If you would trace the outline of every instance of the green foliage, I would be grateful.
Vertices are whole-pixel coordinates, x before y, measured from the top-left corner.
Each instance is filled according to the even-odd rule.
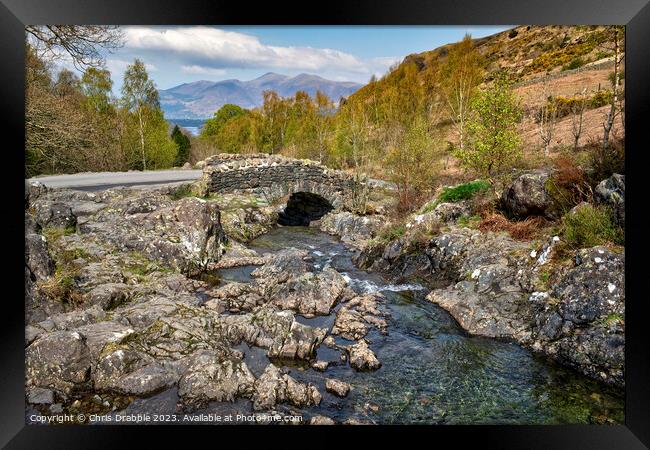
[[[602,319],[603,324],[607,325],[611,325],[617,323],[624,324],[625,320],[623,315],[616,313],[610,313]]]
[[[144,64],[141,60],[135,59],[133,64],[128,66],[124,74],[124,81],[121,89],[122,95],[122,101],[125,107],[132,111],[137,111],[143,108],[147,107],[151,109],[159,109],[159,95],[152,80],[150,80]]]
[[[573,59],[570,62],[563,66],[563,70],[571,70],[576,69],[585,65],[586,61],[582,58],[581,57],[577,57]]]
[[[387,170],[391,178],[397,185],[399,201],[398,209],[402,211],[410,211],[426,193],[430,191],[434,183],[435,178],[439,170],[436,144],[432,137],[427,123],[424,117],[418,115],[407,130],[403,139],[396,145],[391,148],[385,161]]]
[[[426,214],[433,211],[438,204],[438,203],[437,199],[436,201],[431,201],[426,203],[421,207],[420,212],[422,214]]]
[[[593,182],[598,182],[609,177],[615,173],[625,173],[625,144],[624,140],[620,140],[604,147],[600,142],[591,144],[589,147],[588,159],[591,170],[589,174]]]
[[[477,173],[481,177],[491,181],[500,176],[521,157],[521,138],[516,125],[521,120],[522,112],[518,102],[511,90],[509,82],[503,77],[499,77],[489,88],[478,95],[472,105],[473,114],[468,123],[469,141],[466,147],[455,152],[462,166]]]
[[[482,180],[478,180],[452,187],[445,187],[438,198],[438,203],[447,202],[458,202],[464,200],[470,199],[477,193],[488,190],[490,187],[490,183]]]
[[[86,98],[85,101],[87,108],[98,113],[107,113],[112,107],[110,97],[113,83],[110,77],[110,72],[105,69],[98,69],[90,67],[83,75],[81,81],[81,88]]]
[[[591,108],[599,108],[599,107],[611,104],[613,96],[612,90],[600,90],[595,93],[594,94],[589,101]]]
[[[593,109],[610,104],[613,96],[612,91],[604,89],[597,91],[590,96],[575,95],[570,97],[560,96],[549,96],[544,107],[540,108],[537,115],[536,120],[539,124],[542,113],[551,114],[555,114],[555,119],[560,119],[580,110],[584,101],[584,109]]]
[[[624,231],[613,222],[611,210],[605,206],[593,206],[588,203],[578,207],[563,217],[563,235],[566,242],[574,248],[578,248],[591,247],[610,243],[624,245]]]
[[[406,228],[404,224],[399,224],[399,225],[389,228],[383,231],[380,236],[385,241],[391,241],[396,239],[405,235],[406,231]]]
[[[41,232],[48,242],[55,243],[64,236],[68,236],[76,233],[76,227],[70,226],[65,228],[55,227],[47,227],[43,228]]]
[[[214,113],[214,116],[206,121],[201,130],[200,136],[205,139],[215,139],[218,137],[226,123],[231,120],[244,115],[244,110],[239,106],[231,104],[224,104],[218,111]]]
[[[139,113],[133,113],[125,110],[121,112],[123,125],[121,137],[121,144],[128,161],[128,168],[137,170],[158,169],[172,167],[178,152],[178,147],[168,133],[168,124],[164,119],[161,109],[152,109],[144,107]]]
[[[551,273],[548,271],[543,271],[539,273],[540,290],[548,290]]]
[[[611,37],[606,30],[588,33],[585,38],[573,43],[568,43],[563,40],[561,43],[554,42],[542,48],[543,52],[532,61],[525,69],[526,73],[545,71],[550,71],[555,68],[559,67],[570,68],[577,64],[582,65],[587,62],[584,58],[601,45],[611,39]]]
[[[441,89],[449,111],[449,115],[456,129],[458,136],[458,148],[464,149],[467,139],[466,123],[471,112],[472,106],[477,94],[479,84],[483,81],[483,71],[484,60],[474,47],[470,35],[465,35],[463,40],[453,45],[449,51],[446,62],[441,69],[441,75],[440,79]]]
[[[191,146],[189,137],[182,133],[178,125],[175,125],[171,135],[172,140],[176,143],[177,147],[177,152],[176,157],[174,163],[175,166],[181,166],[185,164],[189,160],[190,146]]]
[[[26,92],[26,177],[44,173],[73,173],[83,171],[108,171],[151,168],[156,169],[171,167],[178,155],[178,145],[168,136],[168,125],[160,108],[158,93],[142,62],[137,60],[127,68],[122,89],[122,98],[117,101],[111,97],[112,83],[108,70],[89,66],[80,80],[68,70],[61,70],[53,81],[47,71],[48,65],[28,46],[26,64],[27,81]]]
[[[608,76],[608,80],[609,80],[612,86],[616,85],[615,84],[616,78],[616,74],[615,72],[611,72]],[[625,72],[624,70],[620,70],[619,73],[619,82],[621,82],[625,80]]]
[[[469,216],[467,215],[463,215],[458,219],[457,224],[462,227],[474,228],[480,223],[482,219],[480,215],[475,215]]]
[[[121,89],[122,93],[122,103],[127,113],[126,125],[132,129],[126,131],[129,155],[133,155],[135,149],[139,149],[139,159],[136,163],[132,158],[130,167],[147,171],[148,163],[150,168],[160,168],[172,166],[177,150],[176,145],[167,134],[167,124],[164,120],[159,101],[159,95],[153,81],[149,79],[144,63],[140,59],[135,59],[134,63],[128,66],[124,74],[124,81]]]
[[[183,198],[190,197],[194,197],[195,195],[192,188],[192,184],[188,183],[187,184],[183,184],[177,188],[169,195],[172,200],[179,200]]]

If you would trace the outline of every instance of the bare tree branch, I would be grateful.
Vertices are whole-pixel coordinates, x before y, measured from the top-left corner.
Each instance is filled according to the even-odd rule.
[[[33,43],[39,57],[54,60],[70,57],[76,69],[82,70],[88,67],[99,67],[103,65],[104,59],[102,51],[112,52],[123,45],[123,34],[118,26],[94,25],[89,26],[67,25],[29,25],[24,28]]]

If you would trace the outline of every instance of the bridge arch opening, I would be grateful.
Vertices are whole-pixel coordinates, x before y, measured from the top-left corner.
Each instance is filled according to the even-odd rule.
[[[279,213],[278,224],[286,226],[308,226],[310,222],[319,219],[329,212],[333,210],[332,204],[326,199],[319,195],[307,192],[296,192],[291,194],[284,210]]]

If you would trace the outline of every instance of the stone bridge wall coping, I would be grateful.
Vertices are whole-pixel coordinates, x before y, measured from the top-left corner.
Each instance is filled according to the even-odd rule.
[[[246,190],[264,191],[265,195],[275,198],[288,194],[302,191],[320,195],[328,200],[335,207],[349,202],[352,195],[353,185],[353,177],[346,172],[330,169],[315,161],[295,159],[278,155],[258,154],[218,154],[207,159],[203,171],[203,179],[207,192],[225,193]]]

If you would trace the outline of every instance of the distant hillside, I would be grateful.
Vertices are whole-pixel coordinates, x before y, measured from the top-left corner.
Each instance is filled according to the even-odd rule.
[[[247,82],[233,79],[216,82],[202,81],[187,83],[165,90],[160,91],[161,105],[167,119],[197,119],[208,118],[223,105],[227,103],[235,104],[245,108],[261,107],[263,90],[273,90],[283,97],[292,96],[299,90],[304,91],[313,97],[319,90],[337,102],[341,96],[346,97],[358,90],[362,85],[357,83],[331,81],[315,75],[303,74],[291,77],[274,73],[268,73],[258,78]]]
[[[514,82],[522,82],[554,73],[583,67],[612,59],[613,52],[602,45],[610,40],[611,35],[605,26],[520,26],[496,34],[474,40],[475,47],[484,58],[486,70],[486,81],[498,71],[506,71]],[[433,64],[445,62],[451,43],[432,50],[406,56],[403,61],[378,81],[375,86],[361,88],[352,98],[364,98],[368,95],[380,95],[383,89],[398,82],[407,66],[415,66],[422,73]]]

